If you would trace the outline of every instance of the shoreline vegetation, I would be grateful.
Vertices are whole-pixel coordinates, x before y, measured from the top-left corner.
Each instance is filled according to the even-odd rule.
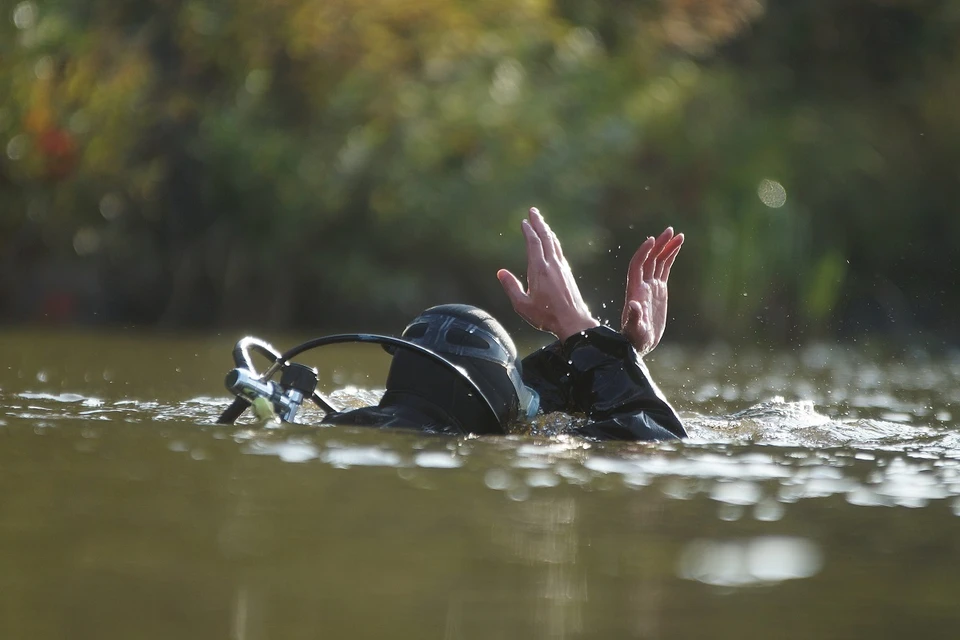
[[[912,342],[925,335],[956,345],[960,247],[960,13],[951,2],[774,3],[738,0],[615,3],[424,0],[349,0],[98,2],[29,0],[5,4],[0,22],[0,320],[6,325],[43,324],[210,331],[247,326],[300,332],[318,327],[397,327],[431,304],[454,301],[474,303],[507,320],[511,312],[495,276],[497,269],[522,267],[521,219],[527,206],[541,207],[561,236],[590,308],[602,319],[617,321],[628,259],[644,238],[670,224],[687,235],[687,245],[672,274],[670,340],[705,343],[714,339],[768,343],[850,339],[866,334]]]

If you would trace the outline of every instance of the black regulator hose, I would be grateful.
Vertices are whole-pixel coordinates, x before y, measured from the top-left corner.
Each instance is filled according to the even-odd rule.
[[[338,334],[313,339],[296,346],[281,354],[268,343],[253,337],[245,337],[238,342],[233,351],[234,362],[238,368],[244,368],[256,373],[249,353],[252,349],[272,360],[272,364],[263,375],[264,379],[269,379],[288,362],[305,352],[323,346],[341,343],[371,343],[402,348],[422,355],[442,365],[466,382],[483,401],[495,419],[499,422],[499,417],[489,400],[476,383],[464,370],[438,354],[426,348],[403,339],[383,335],[354,333],[356,334]],[[238,396],[216,421],[220,424],[229,424],[234,422],[251,403],[244,398]],[[327,412],[339,412],[317,390],[310,397],[315,403]]]
[[[312,339],[294,347],[283,353],[268,370],[265,375],[269,377],[285,362],[289,361],[307,351],[318,347],[340,343],[371,343],[402,348],[422,355],[440,364],[467,383],[488,408],[495,420],[499,422],[500,418],[490,401],[471,377],[462,369],[450,361],[435,352],[416,344],[403,339],[384,335],[356,333],[352,334],[339,334]]]
[[[251,404],[247,399],[239,396],[237,396],[231,404],[223,412],[216,421],[217,424],[233,424]]]
[[[244,368],[256,373],[250,354],[251,349],[255,350],[273,363],[277,361],[281,356],[280,352],[267,342],[251,336],[247,336],[238,341],[235,346],[232,353],[236,368]]]

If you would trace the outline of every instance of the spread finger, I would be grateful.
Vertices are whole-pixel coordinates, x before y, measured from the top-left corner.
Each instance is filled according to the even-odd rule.
[[[664,246],[657,260],[654,276],[657,279],[663,279],[666,268],[667,262],[669,259],[672,265],[673,260],[683,241],[682,235],[673,238]]]
[[[661,279],[666,282],[669,277],[671,268],[683,244],[683,233],[677,236],[680,240],[664,261],[664,266]]]
[[[633,297],[631,293],[631,289],[641,282],[643,278],[643,267],[654,245],[654,238],[648,237],[640,246],[632,257],[628,268],[627,281],[627,297]]]

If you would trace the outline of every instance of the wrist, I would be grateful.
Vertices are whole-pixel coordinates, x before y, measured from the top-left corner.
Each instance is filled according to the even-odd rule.
[[[561,349],[562,354],[569,359],[575,353],[585,348],[591,347],[599,349],[605,353],[620,358],[632,358],[636,351],[627,337],[612,327],[601,324],[596,327],[573,335],[564,343],[558,343]]]
[[[588,315],[569,319],[559,325],[556,334],[560,342],[562,343],[572,336],[576,335],[593,328],[600,326],[599,321]]]

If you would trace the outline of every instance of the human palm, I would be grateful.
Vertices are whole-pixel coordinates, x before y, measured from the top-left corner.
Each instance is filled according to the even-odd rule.
[[[535,328],[555,334],[561,342],[573,335],[597,326],[599,322],[593,317],[583,299],[571,269],[564,255],[558,238],[536,208],[531,208],[527,219],[522,221],[522,230],[526,242],[528,263],[527,274],[528,286],[525,290],[519,279],[507,269],[500,269],[497,275],[516,312]]]
[[[625,299],[621,319],[621,331],[630,341],[641,356],[651,352],[659,343],[665,330],[668,304],[668,279],[671,268],[684,240],[683,234],[674,235],[673,227],[669,227],[657,238],[649,237],[638,249],[632,258],[628,269]]]

